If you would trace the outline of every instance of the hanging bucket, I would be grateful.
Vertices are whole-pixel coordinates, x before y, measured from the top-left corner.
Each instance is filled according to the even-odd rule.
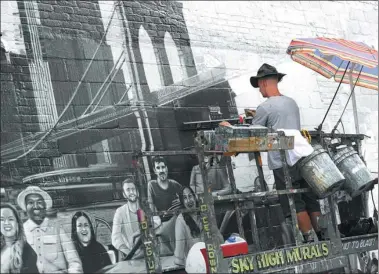
[[[373,186],[374,182],[374,178],[356,151],[351,147],[345,147],[338,150],[333,156],[333,160],[339,169],[346,179],[344,187],[350,195],[351,197],[355,197],[359,195],[363,192],[369,189]]]
[[[312,189],[315,194],[321,199],[325,198],[341,188],[345,181],[345,179],[343,175],[334,163],[327,152],[319,145],[314,145],[314,152],[299,162],[299,166],[300,172],[302,176]]]

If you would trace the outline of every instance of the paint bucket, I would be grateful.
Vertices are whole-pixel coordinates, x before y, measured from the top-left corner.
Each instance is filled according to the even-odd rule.
[[[374,182],[374,178],[356,151],[351,147],[345,147],[338,149],[332,158],[334,162],[346,179],[346,184],[345,182],[344,188],[350,195],[351,197],[355,197],[359,195],[363,192],[369,189],[373,186]]]
[[[325,198],[341,188],[345,181],[345,179],[343,175],[337,167],[327,152],[319,145],[315,145],[313,153],[303,159],[299,161],[299,167],[301,176],[302,176],[312,189],[315,194],[321,199]]]

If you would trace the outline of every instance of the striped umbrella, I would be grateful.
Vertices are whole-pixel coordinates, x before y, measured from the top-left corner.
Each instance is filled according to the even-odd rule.
[[[336,82],[350,84],[351,90],[351,95],[354,95],[354,87],[359,86],[375,90],[378,90],[378,51],[360,42],[355,42],[342,39],[328,38],[319,37],[317,38],[305,38],[293,39],[288,47],[287,52],[293,60],[315,71],[329,79],[333,77]],[[357,133],[359,133],[355,96],[353,96],[353,101],[354,117]],[[320,129],[330,108],[330,106],[323,120],[318,129]],[[339,85],[333,98],[332,103],[338,91]]]
[[[364,43],[348,41],[343,39],[325,38],[316,38],[296,39],[292,40],[287,50],[287,54],[289,54],[293,60],[319,73],[328,79],[334,77],[336,82],[341,82],[350,84],[350,77],[341,78],[348,67],[349,71],[352,67],[352,80],[357,85],[378,91],[378,54],[377,50],[371,48]],[[361,73],[357,82],[357,80],[360,70]]]

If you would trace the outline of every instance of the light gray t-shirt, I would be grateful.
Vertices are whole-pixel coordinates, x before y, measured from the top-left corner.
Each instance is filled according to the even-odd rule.
[[[268,98],[266,101],[259,105],[256,111],[256,114],[252,122],[254,124],[264,126],[275,130],[280,129],[293,129],[300,130],[300,115],[299,108],[296,102],[291,98],[283,95],[281,96],[276,96]],[[282,166],[280,155],[279,151],[272,151],[268,153],[268,165],[270,170],[281,168]]]

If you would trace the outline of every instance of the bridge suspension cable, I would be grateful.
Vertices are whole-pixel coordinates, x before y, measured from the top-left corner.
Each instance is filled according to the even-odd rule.
[[[101,92],[103,93],[102,94],[95,107],[91,112],[93,112],[101,101],[104,95],[108,89],[114,78],[117,74],[122,66],[125,60],[125,51],[123,50],[120,55],[118,59],[114,65],[106,78],[100,87],[92,100],[88,106],[83,113],[82,116],[84,116],[93,105]],[[106,84],[109,78],[111,78],[111,79],[105,90],[102,92],[102,90]],[[119,65],[121,59],[123,59],[120,66],[118,68],[117,67]],[[117,68],[117,70],[114,74],[114,72],[116,68]]]
[[[72,102],[76,96],[82,83],[88,72],[90,67],[100,48],[108,32],[118,4],[115,3],[114,7],[113,8],[112,14],[105,31],[94,54],[91,59],[74,92],[69,100],[67,104],[57,119],[54,124],[32,147],[22,154],[18,156],[17,157],[4,162],[1,164],[5,164],[14,162],[28,155],[29,154],[41,144],[45,139],[56,127],[70,106]]]
[[[111,84],[112,84],[113,80],[118,73],[124,63],[126,59],[125,52],[123,51],[119,58],[123,57],[121,62],[117,69],[113,74],[110,80],[102,94],[100,98],[91,112],[92,113],[96,110],[106,93]],[[117,61],[117,65],[119,64],[119,60]],[[116,69],[116,66],[115,67]]]

